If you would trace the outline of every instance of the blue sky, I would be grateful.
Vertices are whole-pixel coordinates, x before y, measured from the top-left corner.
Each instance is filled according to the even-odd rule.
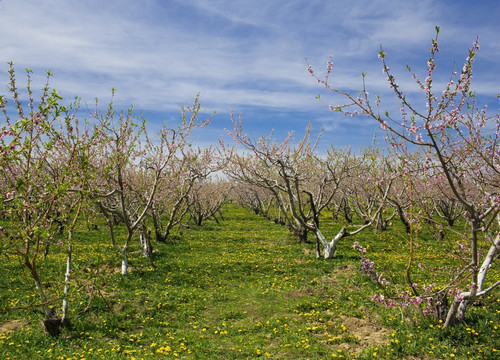
[[[333,144],[337,146],[369,144],[378,126],[368,119],[351,119],[329,111],[314,98],[320,93],[325,103],[336,105],[341,102],[322,90],[306,70],[305,57],[318,72],[322,72],[329,55],[333,55],[335,83],[344,90],[355,91],[361,89],[361,72],[367,72],[367,88],[370,93],[380,95],[388,109],[395,109],[390,90],[383,76],[377,54],[382,43],[392,71],[398,76],[403,87],[416,90],[404,66],[408,64],[424,78],[428,50],[437,24],[441,27],[438,70],[442,80],[446,82],[455,60],[460,70],[472,42],[479,36],[481,48],[475,64],[474,87],[481,103],[489,103],[491,111],[498,113],[497,95],[500,91],[500,0],[395,1],[363,0],[349,2],[337,0],[178,0],[84,0],[0,0],[0,73],[1,93],[7,93],[7,61],[14,61],[21,81],[24,67],[35,71],[35,86],[41,87],[46,69],[55,73],[51,83],[69,101],[77,94],[91,107],[96,97],[100,99],[104,108],[113,87],[117,89],[116,104],[123,109],[134,103],[138,113],[143,112],[151,129],[158,128],[162,121],[173,122],[178,119],[180,106],[189,102],[200,92],[202,106],[217,113],[211,125],[197,134],[197,144],[215,144],[226,128],[231,128],[229,109],[242,116],[245,129],[255,137],[268,134],[273,128],[278,139],[294,129],[300,136],[310,122],[314,134],[324,128],[322,145]],[[80,117],[86,117],[85,106]]]

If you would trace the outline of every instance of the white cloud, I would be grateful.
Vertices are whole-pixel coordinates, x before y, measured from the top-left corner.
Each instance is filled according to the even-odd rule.
[[[471,16],[483,16],[485,20],[470,17],[466,23],[456,15],[468,9],[469,5],[450,1],[437,2],[428,0],[413,2],[362,0],[355,2],[312,0],[265,1],[221,0],[132,1],[66,0],[2,0],[0,4],[0,32],[9,35],[0,37],[0,72],[5,74],[7,60],[15,61],[19,69],[30,67],[42,77],[44,69],[51,69],[55,75],[52,84],[67,97],[78,95],[90,103],[96,96],[107,102],[112,86],[118,89],[117,102],[124,106],[133,103],[140,109],[155,111],[178,111],[180,105],[189,103],[199,91],[202,95],[202,103],[211,110],[252,109],[254,114],[277,111],[303,114],[309,111],[315,119],[323,110],[313,98],[321,92],[325,102],[330,102],[327,95],[306,72],[305,56],[318,72],[322,71],[329,54],[334,54],[334,81],[341,89],[361,89],[361,72],[368,72],[367,85],[371,93],[383,95],[390,93],[376,56],[380,43],[387,49],[391,65],[404,87],[415,88],[404,69],[405,62],[414,64],[418,73],[425,72],[426,53],[436,24],[442,27],[443,60],[461,63],[467,48],[477,32],[481,33],[483,44],[479,59],[485,59],[489,72],[478,65],[476,88],[491,97],[498,92],[498,60],[500,53],[495,13],[500,15],[494,1],[485,1],[493,6],[477,5]]]

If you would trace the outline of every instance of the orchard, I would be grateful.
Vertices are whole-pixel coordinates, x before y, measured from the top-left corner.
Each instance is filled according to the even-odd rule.
[[[116,111],[113,100],[103,109],[99,103],[84,117],[78,98],[68,105],[50,85],[51,72],[42,91],[32,89],[31,71],[26,71],[27,83],[21,92],[14,64],[10,64],[7,95],[0,95],[0,254],[1,284],[0,305],[0,353],[3,358],[75,359],[126,358],[333,358],[455,358],[492,359],[498,356],[500,227],[500,118],[481,105],[471,89],[473,64],[480,45],[475,41],[459,71],[452,69],[445,89],[434,90],[433,76],[439,60],[438,28],[432,41],[424,80],[407,67],[426,103],[414,103],[389,70],[389,56],[381,49],[378,56],[400,110],[397,117],[384,110],[381,97],[369,95],[369,81],[363,73],[363,87],[356,95],[336,88],[333,58],[328,59],[325,74],[319,75],[310,65],[307,69],[315,81],[332,93],[325,109],[353,117],[368,117],[385,129],[386,146],[319,149],[320,137],[311,137],[310,128],[296,141],[292,132],[286,139],[276,139],[273,134],[255,139],[245,132],[243,121],[231,115],[230,139],[206,148],[194,146],[191,134],[196,128],[210,126],[211,116],[202,115],[199,95],[190,106],[182,107],[177,125],[164,124],[158,133],[150,133],[147,121],[130,110]],[[371,334],[358,333],[364,326]]]

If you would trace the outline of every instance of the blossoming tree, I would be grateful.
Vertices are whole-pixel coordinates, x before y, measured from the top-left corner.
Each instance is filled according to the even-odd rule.
[[[4,116],[0,131],[0,181],[1,185],[0,210],[3,218],[7,220],[0,228],[0,255],[16,256],[28,270],[41,303],[26,306],[42,306],[45,314],[44,325],[47,333],[58,336],[62,322],[55,309],[49,305],[58,298],[54,296],[54,287],[50,288],[42,281],[44,274],[40,270],[39,264],[49,253],[49,245],[62,245],[62,232],[67,229],[68,250],[63,307],[63,320],[66,320],[68,284],[71,268],[71,254],[72,234],[82,203],[86,196],[84,183],[89,177],[89,160],[91,153],[88,149],[91,145],[93,135],[79,127],[79,123],[72,113],[72,108],[61,104],[62,97],[55,90],[51,90],[48,81],[42,91],[40,98],[36,100],[31,87],[31,71],[27,70],[28,79],[27,88],[27,103],[23,103],[22,96],[16,82],[14,67],[11,62],[9,71],[10,77],[9,90],[13,100],[10,104],[6,96],[0,96],[0,108]]]
[[[107,221],[113,246],[122,254],[122,274],[128,274],[128,257],[127,250],[134,235],[137,231],[142,230],[140,236],[144,253],[152,264],[150,238],[144,225],[144,220],[150,211],[160,184],[164,176],[168,164],[175,160],[176,154],[182,154],[184,148],[189,145],[189,135],[194,127],[208,125],[210,118],[198,124],[197,118],[200,108],[197,95],[192,106],[182,109],[181,123],[177,129],[163,127],[156,142],[147,134],[145,118],[138,124],[130,109],[127,113],[121,113],[117,122],[115,118],[115,111],[111,102],[106,113],[95,112],[94,115],[103,130],[101,145],[101,157],[96,161],[101,161],[102,165],[99,179],[99,190],[94,194],[96,198],[100,209]],[[119,245],[115,236],[114,228],[116,219],[124,223],[127,231],[127,235],[123,245]]]
[[[238,144],[250,151],[250,155],[242,155],[234,154],[230,160],[233,165],[230,175],[241,181],[265,188],[272,193],[286,220],[288,225],[299,237],[302,241],[306,241],[308,232],[314,232],[316,239],[316,256],[320,257],[321,246],[323,247],[325,259],[333,258],[338,242],[345,237],[357,234],[371,226],[378,217],[383,208],[390,186],[390,182],[383,185],[381,180],[378,184],[383,188],[381,193],[377,190],[375,205],[361,210],[368,220],[361,226],[354,230],[349,230],[345,225],[331,240],[327,240],[320,228],[320,214],[331,202],[336,193],[343,187],[349,178],[356,175],[358,170],[365,166],[369,166],[372,170],[376,169],[375,163],[369,164],[366,156],[354,157],[349,150],[337,150],[332,145],[324,159],[315,153],[317,143],[310,143],[309,129],[298,144],[291,144],[292,133],[281,143],[276,143],[272,135],[267,138],[263,137],[256,142],[252,141],[243,131],[241,124],[233,118],[233,132],[228,132]]]
[[[325,77],[317,77],[310,65],[308,69],[318,82],[335,94],[348,99],[343,105],[329,105],[330,110],[340,112],[350,116],[358,115],[370,117],[388,131],[389,142],[393,148],[404,160],[413,147],[425,153],[427,159],[423,174],[442,177],[445,181],[441,190],[463,209],[468,226],[462,235],[469,240],[469,261],[462,264],[452,280],[440,291],[429,296],[437,296],[447,293],[454,297],[443,326],[448,326],[457,321],[463,320],[468,304],[487,294],[500,285],[500,278],[488,279],[489,270],[495,265],[500,250],[500,115],[489,115],[486,107],[479,107],[471,85],[473,64],[479,49],[478,41],[474,42],[460,72],[452,68],[449,80],[440,92],[435,91],[435,82],[436,59],[439,52],[438,38],[440,29],[436,27],[437,36],[432,41],[425,79],[423,80],[407,66],[412,76],[425,97],[425,108],[418,106],[400,87],[386,62],[386,53],[381,48],[379,55],[389,85],[400,104],[400,115],[396,118],[381,110],[381,99],[377,96],[374,102],[365,87],[356,95],[337,89],[330,80],[333,64],[331,58],[327,63]],[[476,191],[470,191],[470,184],[474,185]],[[366,77],[363,73],[363,85]]]

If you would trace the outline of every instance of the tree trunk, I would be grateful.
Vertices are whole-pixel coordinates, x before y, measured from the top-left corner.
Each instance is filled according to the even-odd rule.
[[[443,294],[432,300],[434,313],[436,320],[440,320],[445,323],[447,317],[448,307],[448,299],[446,293]]]
[[[157,242],[166,242],[166,237],[162,235],[162,230],[160,220],[158,214],[157,216],[155,212],[154,211],[152,216],[153,224],[153,225],[155,233],[155,237]]]
[[[461,301],[456,298],[455,298],[450,308],[446,317],[445,323],[444,323],[443,327],[447,327],[456,322],[456,314]]]
[[[307,236],[309,231],[308,229],[303,227],[299,227],[294,229],[294,233],[297,237],[298,236],[300,244],[301,243],[308,243],[308,241]]]
[[[40,297],[43,302],[43,309],[45,314],[45,318],[43,321],[44,327],[48,334],[52,336],[59,336],[61,329],[61,320],[54,312],[49,306],[44,292],[43,287],[36,268],[35,262],[30,262],[26,256],[25,260],[25,264],[29,269]]]
[[[123,258],[122,261],[121,274],[123,275],[127,275],[128,273],[128,267],[129,265],[127,252],[125,247],[124,249],[123,247],[122,254]]]
[[[318,258],[318,260],[321,256],[320,242],[318,238],[316,236],[316,248],[315,246],[316,254],[316,258]]]
[[[145,229],[141,232],[139,236],[141,244],[142,253],[149,261],[152,267],[155,267],[152,257],[152,249],[150,231]]]
[[[347,200],[345,199],[343,199],[342,209],[343,211],[343,215],[346,221],[346,222],[351,223],[353,222],[352,215],[352,210]]]
[[[465,318],[465,314],[469,301],[467,300],[463,300],[459,305],[457,310],[456,317],[455,315],[456,322],[463,322]]]
[[[327,259],[332,259],[335,253],[336,249],[337,242],[331,242],[324,245],[324,258]]]
[[[342,238],[348,235],[348,234],[345,227],[343,227],[335,237],[329,242],[326,239],[319,229],[320,228],[316,228],[316,232],[315,233],[317,241],[318,241],[323,245],[324,251],[324,258],[327,259],[332,259],[335,254],[336,248],[337,245],[341,238]]]
[[[383,218],[382,213],[378,213],[380,214],[376,217],[376,229],[380,231],[386,231],[390,220],[386,219]]]
[[[68,244],[67,260],[65,277],[64,294],[62,312],[62,324],[61,322],[62,327],[68,327],[69,325],[69,321],[67,317],[68,308],[69,306],[67,298],[68,297],[69,289],[69,283],[71,271],[72,246],[71,239]],[[70,234],[71,234],[71,230],[70,229]],[[70,239],[71,235],[69,235]]]
[[[394,201],[392,201],[396,206],[397,211],[401,222],[402,222],[405,228],[406,233],[410,234],[411,230],[410,224],[402,207],[398,202]]]

